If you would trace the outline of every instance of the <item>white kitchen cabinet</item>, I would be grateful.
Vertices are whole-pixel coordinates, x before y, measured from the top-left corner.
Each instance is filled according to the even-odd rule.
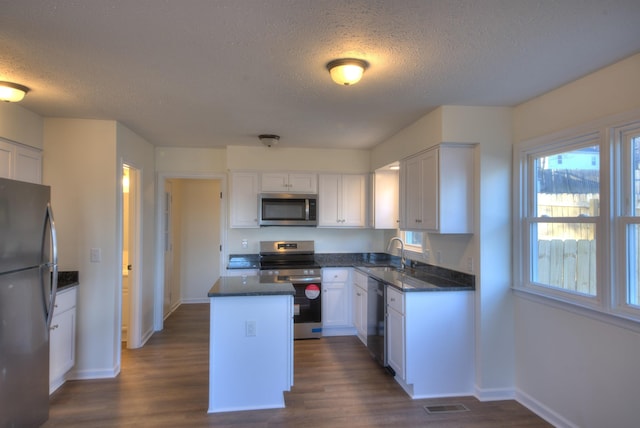
[[[423,398],[472,395],[474,390],[474,291],[410,292],[402,292],[388,285],[387,290],[387,355],[388,363],[396,372],[395,379],[413,399]]]
[[[353,270],[353,285],[352,289],[353,301],[353,321],[357,336],[366,347],[367,341],[367,285],[368,277],[357,270]]]
[[[404,230],[423,230],[441,233],[460,234],[473,233],[473,208],[474,146],[470,144],[442,144],[402,160],[400,164],[400,228]]]
[[[75,349],[76,315],[77,286],[72,286],[57,293],[53,316],[50,328],[50,365],[49,372],[50,394],[58,388],[65,382],[65,374],[75,365]]]
[[[374,175],[373,210],[374,228],[379,229],[397,229],[399,225],[399,182],[398,171],[376,171]]]
[[[40,150],[18,144],[11,143],[0,139],[0,177],[40,184],[42,180],[42,154]]]
[[[397,375],[402,379],[406,379],[405,366],[405,326],[404,303],[404,294],[390,287],[387,287],[387,361],[390,367],[394,369]]]
[[[276,172],[266,172],[261,175],[261,192],[290,193],[302,193],[317,194],[317,174],[309,173],[298,173]]]
[[[231,172],[230,189],[230,227],[235,228],[259,228],[258,217],[258,173],[254,172]]]
[[[322,312],[323,336],[349,335],[353,335],[354,331],[352,322],[351,289],[349,280],[351,268],[322,268]]]
[[[367,176],[362,174],[319,174],[319,214],[318,227],[325,227],[340,228],[344,227],[355,228],[362,228],[366,227],[366,214]]]

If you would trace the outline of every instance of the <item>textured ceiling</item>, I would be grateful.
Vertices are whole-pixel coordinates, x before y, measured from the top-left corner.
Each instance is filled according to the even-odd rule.
[[[161,146],[208,147],[235,145],[259,145],[257,134],[279,133],[281,147],[323,147],[368,148],[381,142],[439,105],[473,105],[508,106],[517,104],[640,51],[640,0],[627,0],[227,0],[0,0],[0,78],[32,87],[22,106],[45,117],[116,119],[153,144]],[[331,82],[325,64],[332,59],[351,56],[366,59],[371,65],[360,84],[343,88]]]

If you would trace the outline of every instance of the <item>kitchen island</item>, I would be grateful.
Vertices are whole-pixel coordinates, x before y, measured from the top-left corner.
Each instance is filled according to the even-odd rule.
[[[264,283],[259,276],[220,277],[208,293],[210,302],[209,413],[284,407],[284,392],[289,391],[293,383],[293,296],[295,291],[291,283]]]

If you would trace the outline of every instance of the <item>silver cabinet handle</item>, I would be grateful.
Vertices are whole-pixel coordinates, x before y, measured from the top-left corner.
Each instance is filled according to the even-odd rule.
[[[50,330],[54,330],[58,328],[59,326],[57,323],[56,325],[52,325],[50,328]]]

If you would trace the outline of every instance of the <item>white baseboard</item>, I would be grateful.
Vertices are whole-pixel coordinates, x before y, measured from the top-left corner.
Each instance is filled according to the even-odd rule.
[[[514,389],[510,388],[499,388],[483,389],[476,386],[475,389],[475,395],[478,400],[483,401],[490,401],[511,400],[515,399],[516,395]]]
[[[540,417],[544,419],[555,427],[560,428],[579,428],[579,426],[572,423],[556,412],[527,394],[517,389],[516,394],[516,400],[524,406]]]
[[[354,327],[333,328],[329,327],[323,327],[322,333],[323,337],[336,336],[351,336],[356,335],[356,331]]]

